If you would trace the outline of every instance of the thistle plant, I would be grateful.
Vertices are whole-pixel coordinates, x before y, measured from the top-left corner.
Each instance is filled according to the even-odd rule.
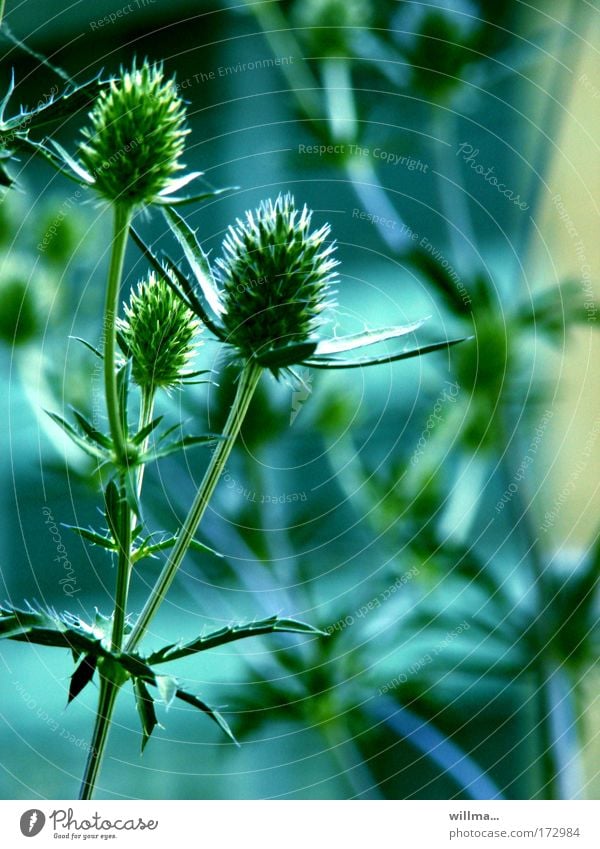
[[[102,351],[88,345],[103,362],[107,431],[103,432],[77,410],[74,424],[55,414],[51,415],[77,445],[97,462],[103,481],[103,528],[72,528],[83,540],[106,551],[116,565],[114,607],[109,615],[98,614],[92,622],[34,605],[0,607],[0,637],[71,649],[77,664],[69,687],[70,702],[96,677],[99,683],[98,707],[80,798],[91,798],[96,787],[118,694],[131,681],[142,728],[142,749],[157,726],[154,691],[167,706],[176,698],[205,712],[233,740],[233,735],[224,717],[198,696],[181,688],[175,677],[161,666],[233,641],[284,631],[312,635],[323,633],[317,627],[277,616],[224,628],[184,643],[172,643],[147,653],[139,646],[189,550],[208,551],[196,534],[226,464],[263,373],[294,379],[296,366],[326,369],[365,367],[410,358],[453,345],[460,339],[404,346],[375,356],[360,353],[367,347],[413,335],[423,325],[422,321],[339,337],[326,332],[334,298],[338,264],[329,226],[313,227],[311,212],[287,194],[266,201],[229,227],[220,256],[212,265],[195,234],[174,206],[219,193],[212,190],[194,198],[176,196],[176,192],[200,173],[179,176],[185,141],[185,107],[160,66],[145,64],[120,73],[96,98],[77,160],[59,146],[43,145],[47,160],[73,179],[93,189],[113,209],[114,231],[107,279]],[[236,394],[221,434],[181,434],[181,423],[162,430],[162,417],[152,418],[156,394],[180,388],[204,372],[190,370],[192,356],[199,351],[199,333],[205,329],[222,344],[238,374]],[[148,464],[196,445],[211,445],[212,454],[186,519],[175,532],[149,532],[142,507],[144,471]],[[131,226],[133,215],[148,204],[161,208],[174,238],[185,257],[185,266],[158,255]],[[130,611],[129,590],[132,573],[143,561],[166,552],[166,560],[139,616]],[[149,273],[133,290],[119,317],[125,251],[130,232],[149,264]],[[132,426],[132,410],[139,418]]]

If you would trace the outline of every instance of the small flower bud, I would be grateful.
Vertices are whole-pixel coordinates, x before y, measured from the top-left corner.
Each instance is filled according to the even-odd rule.
[[[119,319],[118,327],[132,361],[132,375],[135,382],[144,390],[153,391],[158,388],[168,389],[178,385],[185,376],[185,369],[197,345],[195,338],[200,328],[199,322],[185,304],[173,291],[165,279],[157,278],[151,271],[146,281],[139,282],[137,290],[132,292],[129,303],[124,306],[125,318]]]
[[[81,143],[79,153],[82,164],[92,177],[97,191],[108,200],[127,203],[133,206],[151,202],[169,183],[175,173],[183,167],[178,161],[183,151],[185,135],[185,108],[173,80],[165,80],[162,67],[144,62],[141,68],[123,72],[109,87],[100,93],[90,114],[91,126],[82,130],[85,140]]]
[[[235,226],[230,227],[223,244],[223,256],[216,260],[215,277],[220,288],[223,311],[222,319],[228,342],[246,358],[280,347],[309,341],[318,324],[323,310],[329,305],[327,298],[331,291],[330,286],[337,276],[333,268],[338,264],[332,257],[335,245],[325,245],[331,231],[328,224],[311,232],[311,213],[306,206],[300,211],[296,209],[292,196],[288,194],[262,203],[254,213],[248,212],[244,221],[238,219]]]

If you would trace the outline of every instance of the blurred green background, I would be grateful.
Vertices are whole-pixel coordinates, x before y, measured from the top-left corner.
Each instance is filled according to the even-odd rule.
[[[164,61],[189,104],[188,167],[203,170],[210,185],[240,188],[187,213],[207,249],[217,253],[228,223],[264,198],[289,190],[332,226],[342,262],[336,332],[400,323],[431,315],[423,338],[473,334],[473,342],[427,358],[351,372],[304,373],[304,391],[264,379],[238,447],[201,530],[203,538],[224,557],[190,555],[147,640],[156,645],[234,621],[282,612],[331,631],[330,638],[262,637],[186,661],[179,667],[188,685],[225,713],[242,745],[238,751],[200,714],[172,707],[142,757],[133,699],[121,697],[97,796],[107,798],[595,798],[598,794],[598,431],[596,321],[599,61],[592,45],[599,32],[597,10],[584,1],[547,3],[310,1],[251,3],[65,3],[24,1],[6,9],[10,31],[80,81],[141,57]],[[21,188],[0,198],[0,313],[2,400],[1,596],[17,604],[25,597],[87,616],[110,609],[114,572],[108,558],[60,525],[96,523],[101,497],[85,460],[56,430],[43,410],[65,411],[71,403],[102,416],[102,381],[93,358],[73,337],[99,341],[110,226],[108,210],[35,160],[12,168]],[[0,796],[70,798],[77,792],[96,706],[93,687],[65,710],[71,659],[54,650],[3,642],[0,646]],[[148,470],[146,516],[153,528],[174,530],[183,518],[207,459],[199,448]],[[193,387],[162,401],[165,414],[213,429],[222,422],[235,374],[208,338],[197,362],[213,370],[214,385]],[[15,104],[33,105],[62,83],[47,66],[3,37],[2,85],[15,69]],[[139,607],[160,562],[137,574],[132,598]],[[55,137],[72,151],[84,114],[60,127]],[[150,213],[140,223],[148,236],[167,245],[162,218]],[[129,286],[143,276],[145,265],[132,245],[127,256]],[[48,532],[49,509],[61,536]],[[65,574],[63,544],[72,570]]]

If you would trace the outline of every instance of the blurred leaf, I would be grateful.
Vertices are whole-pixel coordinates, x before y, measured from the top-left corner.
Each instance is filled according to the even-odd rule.
[[[435,762],[454,779],[460,790],[471,799],[480,800],[503,799],[504,797],[487,772],[478,765],[469,754],[464,751],[431,722],[422,718],[388,698],[367,703],[365,710],[380,722],[384,723],[399,737],[407,741],[429,758]]]
[[[523,328],[535,331],[536,329],[547,334],[555,344],[562,343],[565,333],[572,324],[587,324],[593,326],[597,325],[598,321],[600,305],[591,299],[583,297],[581,283],[574,281],[567,281],[558,286],[544,289],[533,293],[532,303],[521,306],[517,314],[518,320]]]
[[[441,296],[452,313],[462,316],[470,314],[473,308],[470,294],[467,288],[459,286],[460,282],[451,268],[445,268],[442,262],[437,260],[430,252],[417,249],[408,252],[407,262],[411,264],[425,276],[426,280]]]

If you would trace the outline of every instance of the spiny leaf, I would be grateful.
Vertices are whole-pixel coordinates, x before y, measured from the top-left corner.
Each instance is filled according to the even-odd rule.
[[[113,664],[133,679],[137,707],[142,725],[143,738],[142,743],[143,749],[158,723],[154,708],[154,702],[147,689],[147,684],[157,687],[161,696],[168,705],[174,697],[191,705],[205,713],[237,744],[228,724],[221,714],[196,696],[178,688],[174,679],[169,676],[156,675],[153,669],[141,658],[136,655],[114,653],[108,648],[110,625],[110,620],[98,616],[95,625],[89,625],[69,614],[60,615],[51,610],[36,609],[30,605],[25,611],[7,605],[0,607],[0,637],[69,649],[76,659],[83,654],[85,658],[73,675],[69,693],[69,701],[73,699],[92,678],[98,658],[102,657],[106,663]]]
[[[89,455],[96,459],[107,460],[105,452],[79,434],[74,427],[59,415],[50,411],[46,411],[52,420],[63,429],[65,433],[69,436],[74,443]]]
[[[210,308],[216,317],[220,317],[223,311],[220,294],[215,283],[208,258],[197,240],[194,232],[183,218],[173,209],[165,207],[163,211],[168,224],[183,250],[187,260]]]
[[[176,695],[177,698],[186,703],[191,705],[204,712],[217,724],[234,743],[239,747],[239,744],[234,735],[229,725],[220,712],[212,708],[196,696],[188,693],[178,688]]]
[[[137,476],[135,467],[129,467],[126,471],[123,477],[124,485],[125,498],[128,505],[139,521],[142,522],[142,513],[138,493]]]
[[[78,653],[88,653],[95,654],[102,653],[101,642],[105,635],[98,627],[90,626],[68,613],[60,614],[51,609],[36,608],[30,605],[25,610],[8,605],[0,606],[0,637],[35,643],[41,645],[66,648]]]
[[[375,330],[367,330],[354,334],[329,339],[319,342],[316,351],[317,356],[341,353],[379,343],[411,333],[421,327],[426,319],[422,319],[407,325]]]
[[[189,548],[196,551],[210,554],[218,558],[223,558],[224,554],[205,544],[196,539],[192,539],[189,544]]]
[[[15,81],[14,68],[11,72],[11,77],[8,88],[6,93],[0,102],[0,122],[4,123],[4,113],[12,95],[14,91],[15,87]]]
[[[98,656],[90,655],[86,655],[76,669],[71,677],[68,698],[68,704],[79,695],[79,694],[92,679],[97,665]]]
[[[20,114],[9,120],[8,125],[12,122],[23,123],[30,129],[35,129],[74,114],[78,111],[90,105],[103,87],[109,84],[109,80],[102,81],[99,74],[92,79],[79,85],[69,87],[62,93],[37,106],[31,110],[22,110]]]
[[[189,435],[180,440],[177,440],[164,447],[152,449],[141,456],[140,462],[147,463],[166,457],[175,452],[189,448],[196,445],[207,444],[211,444],[222,438],[218,435],[208,434],[195,436]]]
[[[147,425],[139,431],[131,440],[132,444],[138,445],[142,444],[144,441],[161,422],[165,416],[159,416],[153,420]]]
[[[196,295],[194,288],[188,279],[168,256],[164,255],[163,262],[158,258],[132,226],[130,232],[132,239],[157,273],[164,278],[180,298],[197,314],[212,333],[219,339],[224,340],[224,331],[212,319]]]
[[[167,550],[173,547],[177,539],[177,535],[172,535],[155,543],[150,542],[150,537],[143,541],[135,552],[133,558],[133,563],[146,557],[152,557],[156,554],[162,551]],[[195,539],[190,542],[190,548],[197,551],[210,554],[217,557],[222,558],[224,555],[205,544]]]
[[[251,637],[278,632],[311,634],[312,635],[326,635],[326,633],[315,627],[297,620],[280,618],[276,615],[268,618],[249,623],[228,626],[184,644],[173,644],[155,652],[147,658],[147,662],[152,665],[178,659],[228,643]]]
[[[100,359],[103,359],[103,353],[86,340],[80,337],[74,336],[70,336],[69,338],[79,342],[92,352],[94,355]]]
[[[136,705],[140,719],[142,728],[142,741],[141,750],[143,752],[148,741],[158,723],[154,706],[154,701],[145,684],[139,677],[134,680],[134,689],[136,701]]]
[[[117,390],[123,431],[126,435],[129,431],[128,422],[128,397],[131,378],[131,360],[127,360],[124,364],[118,371],[117,376]]]
[[[93,544],[111,551],[115,551],[117,546],[113,538],[111,537],[104,536],[90,529],[84,528],[79,526],[75,526],[63,523],[63,527],[67,528]]]
[[[319,369],[357,368],[394,362],[424,355],[432,352],[451,347],[462,342],[468,341],[473,337],[464,337],[457,339],[444,341],[423,346],[396,354],[373,358],[345,359],[334,357],[312,357],[304,361],[303,365]]]
[[[19,150],[22,150],[28,153],[40,156],[59,173],[80,186],[88,186],[89,182],[81,180],[69,167],[65,167],[65,162],[56,152],[48,148],[43,144],[23,136],[17,136],[14,140],[14,147]]]
[[[204,175],[204,172],[195,171],[197,172],[191,172],[178,178],[172,178],[169,182],[166,188],[165,188],[159,192],[157,198],[168,198],[176,192],[183,188],[191,182]]]
[[[233,186],[216,190],[204,192],[189,196],[178,197],[161,195],[155,199],[155,203],[162,206],[180,206],[192,203],[197,203],[212,198],[216,197],[224,193],[238,190],[239,186]]]
[[[112,442],[109,437],[99,431],[85,416],[72,407],[73,414],[81,428],[91,441],[108,450],[112,449]]]
[[[57,152],[59,157],[62,161],[76,176],[80,181],[82,186],[88,186],[93,185],[94,179],[91,174],[88,173],[59,143],[54,140],[50,140]]]
[[[255,353],[255,359],[260,365],[269,368],[284,368],[290,365],[296,364],[300,361],[312,356],[318,349],[318,341],[311,341],[285,345],[278,347],[273,347],[266,351]]]

